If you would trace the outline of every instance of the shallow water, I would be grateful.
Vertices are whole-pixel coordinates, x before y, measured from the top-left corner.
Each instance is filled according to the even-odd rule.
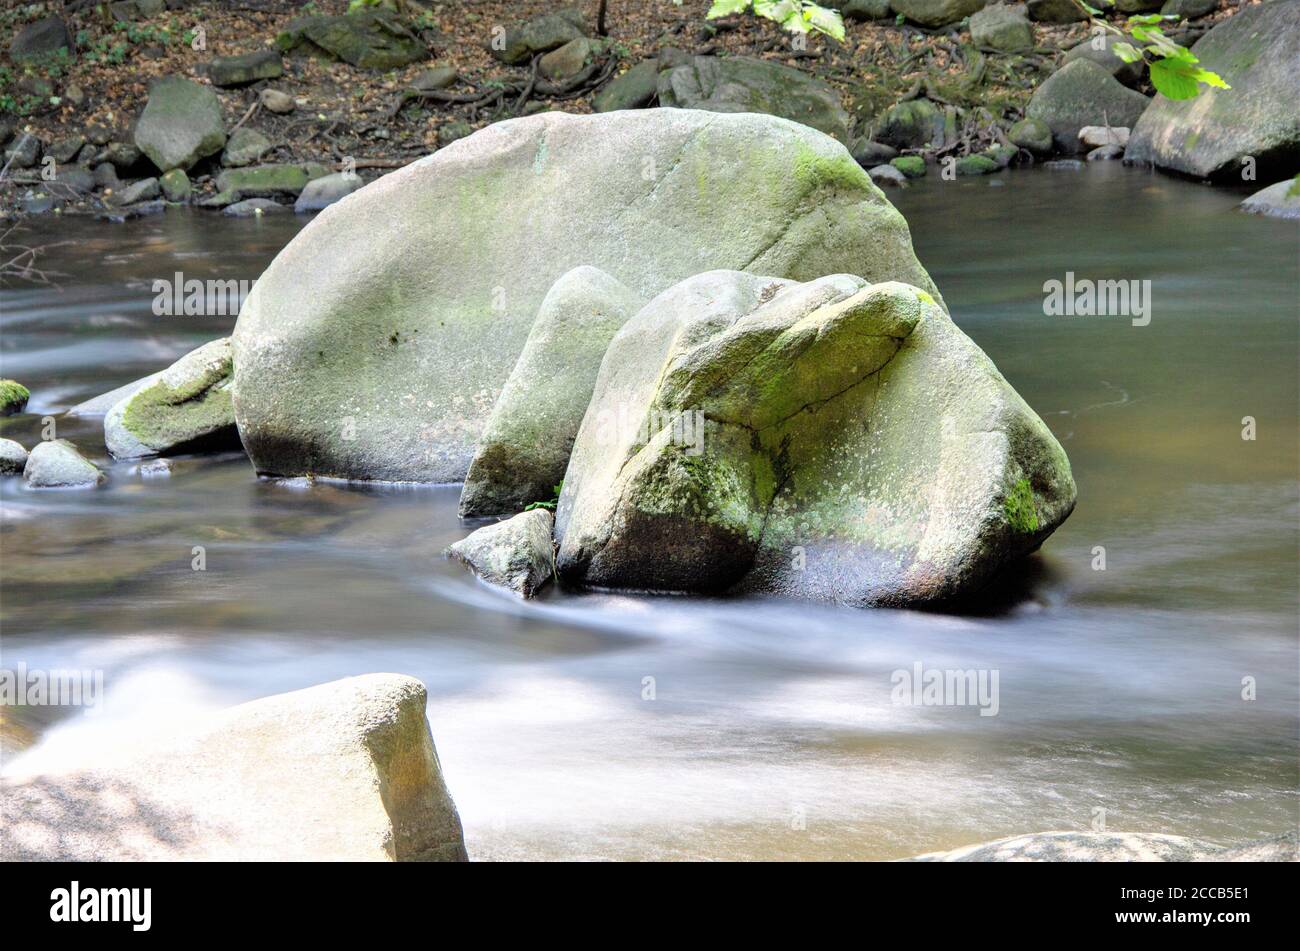
[[[469,530],[455,519],[457,489],[314,486],[257,481],[242,456],[183,459],[169,478],[145,480],[105,456],[99,420],[59,419],[59,429],[111,470],[112,483],[97,492],[30,492],[14,477],[1,480],[3,667],[103,669],[106,697],[98,713],[28,706],[19,713],[39,742],[3,764],[7,773],[65,767],[214,707],[372,670],[411,673],[429,685],[431,725],[473,858],[893,858],[1029,831],[1088,828],[1103,808],[1108,829],[1186,834],[1229,844],[1297,827],[1298,638],[1300,272],[1297,225],[1238,214],[1238,195],[1106,163],[1075,173],[1025,171],[891,192],[955,317],[1055,432],[1070,455],[1079,489],[1079,508],[1036,557],[1016,568],[985,610],[963,616],[893,611],[853,611],[779,602],[556,594],[525,606],[482,586],[438,553]],[[187,277],[253,279],[300,224],[284,218],[247,222],[176,213],[119,226],[69,221],[42,232],[73,243],[53,251],[47,265],[68,274],[63,290],[0,290],[2,372],[33,389],[29,414],[0,421],[0,434],[32,444],[46,415],[152,371],[231,326],[234,318],[154,317],[152,281],[182,269]],[[1121,317],[1044,317],[1043,281],[1094,278],[1151,280],[1150,326]],[[911,706],[891,702],[891,672],[931,667],[998,671],[997,716],[966,706]],[[1258,439],[1242,441],[1242,417],[1257,419]],[[207,571],[191,570],[194,545],[206,548]],[[1242,700],[1242,678],[1256,678],[1257,699]],[[1093,570],[1094,546],[1105,546],[1107,570]]]

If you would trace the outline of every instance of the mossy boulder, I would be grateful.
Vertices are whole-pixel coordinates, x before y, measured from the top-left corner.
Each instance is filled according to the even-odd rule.
[[[962,157],[956,160],[955,171],[960,176],[975,176],[988,174],[998,171],[1000,167],[997,161],[988,155],[975,154]]]
[[[662,71],[658,78],[658,98],[661,106],[724,112],[751,112],[777,116],[807,125],[847,143],[851,121],[835,89],[804,71],[769,61],[740,56],[725,57],[697,56],[691,62]]]
[[[28,388],[14,380],[6,379],[0,379],[0,416],[7,416],[21,413],[25,408],[30,397],[30,392]]]
[[[273,149],[273,144],[263,133],[242,126],[229,137],[222,155],[222,165],[228,167],[242,167],[252,165]]]
[[[201,159],[219,152],[225,144],[226,136],[219,100],[211,87],[203,86],[181,77],[171,76],[158,80],[151,86],[147,103],[137,123],[134,135],[134,143],[162,173],[175,168],[189,169]]]
[[[187,199],[191,193],[192,187],[189,177],[185,171],[178,168],[167,172],[159,178],[159,186],[164,197],[170,202],[181,202]]]
[[[105,445],[115,458],[140,458],[154,455],[210,449],[234,448],[238,442],[229,388],[231,372],[231,348],[229,338],[223,338],[204,345],[182,358],[166,370],[153,382],[115,404],[104,417]]]
[[[1046,123],[1038,119],[1030,118],[1025,118],[1013,124],[1008,132],[1008,139],[1013,145],[1027,150],[1036,155],[1040,156],[1050,154],[1053,147],[1052,131]]]
[[[597,375],[608,344],[618,330],[647,300],[601,270],[584,265],[562,276],[545,295],[522,352],[496,402],[467,473],[460,500],[460,517],[502,515],[518,512],[530,504],[552,498],[553,487],[563,481],[572,445],[589,403]]]
[[[1300,78],[1300,2],[1277,2],[1245,7],[1216,25],[1191,47],[1203,68],[1219,73],[1231,89],[1203,88],[1195,99],[1173,101],[1159,94],[1134,126],[1124,161],[1151,165],[1204,179],[1238,177],[1248,156],[1258,176],[1292,175],[1300,164]]]
[[[876,135],[877,141],[899,150],[908,149],[938,148],[957,137],[955,115],[927,99],[915,99],[895,105],[886,112],[882,119]]]
[[[549,52],[587,34],[587,29],[581,12],[570,7],[554,12],[545,14],[507,28],[501,33],[495,33],[489,43],[489,50],[494,57],[508,64],[524,64],[537,54]]]
[[[480,528],[448,548],[447,554],[465,564],[486,583],[503,587],[524,598],[531,598],[555,576],[555,564],[552,534],[553,517],[551,512],[543,508],[535,508],[503,521]]]
[[[608,350],[566,474],[555,521],[560,579],[575,586],[701,592],[739,591],[773,593],[853,605],[918,605],[948,601],[976,591],[1004,564],[1038,547],[1074,507],[1075,489],[1066,455],[1048,429],[926,291],[900,283],[872,284],[844,273],[801,283],[731,271],[697,274],[659,295],[620,330]]]
[[[638,63],[614,79],[601,89],[593,98],[592,107],[595,112],[607,112],[623,109],[632,109],[645,107],[653,101],[657,95],[659,64],[657,60],[651,59]]]
[[[908,178],[917,178],[924,177],[927,171],[925,160],[920,156],[910,155],[896,157],[890,160],[889,164],[900,171]]]
[[[63,50],[71,51],[73,47],[72,37],[66,24],[59,16],[49,16],[23,26],[13,34],[9,47],[9,53],[14,62],[37,61]]]
[[[23,472],[25,483],[32,488],[93,488],[106,480],[106,476],[96,465],[85,458],[74,444],[63,438],[39,442],[29,453]]]
[[[1041,120],[1051,129],[1054,147],[1061,152],[1074,153],[1082,151],[1077,134],[1082,127],[1093,125],[1104,125],[1132,127],[1150,103],[1147,97],[1122,85],[1105,69],[1086,58],[1065,64],[1036,90],[1026,110],[1027,117]]]
[[[232,201],[255,197],[268,198],[279,196],[298,196],[310,181],[329,173],[320,166],[284,164],[225,169],[218,175],[216,183],[219,193],[232,196]]]
[[[976,46],[1004,52],[1012,52],[1030,49],[1034,46],[1034,34],[1024,5],[993,4],[976,12],[970,19],[971,40]]]
[[[294,20],[276,38],[277,47],[284,52],[294,51],[326,59],[337,59],[359,68],[386,70],[394,69],[428,57],[428,50],[406,22],[394,13],[380,9],[365,9],[352,13],[335,16],[317,15]]]
[[[580,265],[596,266],[646,298],[700,270],[719,266],[805,279],[850,269],[874,280],[900,279],[938,293],[913,253],[906,223],[839,142],[814,130],[776,117],[657,108],[581,116],[551,113],[496,123],[426,158],[377,180],[328,210],[295,237],[267,268],[244,303],[234,334],[234,405],[243,441],[260,473],[451,483],[463,480],[497,399],[524,347],[544,297],[560,276]]]
[[[911,21],[927,27],[939,27],[958,22],[983,8],[989,0],[891,0],[892,9]]]
[[[259,80],[276,79],[283,75],[283,67],[280,53],[276,50],[264,49],[245,54],[233,56],[216,57],[208,64],[208,77],[215,87],[236,87],[250,84]]]

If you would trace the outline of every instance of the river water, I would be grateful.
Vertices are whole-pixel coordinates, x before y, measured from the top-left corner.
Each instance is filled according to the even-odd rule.
[[[439,552],[470,529],[456,520],[456,487],[355,487],[258,481],[241,455],[181,459],[171,477],[146,479],[105,456],[100,421],[57,417],[72,404],[152,371],[232,326],[234,318],[154,317],[152,281],[168,277],[253,279],[301,224],[289,217],[247,222],[181,212],[116,226],[80,221],[38,223],[37,240],[67,240],[46,262],[67,275],[60,289],[0,290],[3,374],[32,388],[28,415],[0,420],[0,434],[32,445],[46,415],[112,474],[96,492],[31,492],[16,478],[1,479],[3,667],[103,669],[106,695],[98,712],[27,706],[14,717],[37,741],[3,765],[8,774],[69,767],[214,708],[363,672],[398,671],[428,684],[430,722],[473,858],[895,858],[1024,832],[1092,828],[1182,834],[1228,843],[1294,830],[1300,810],[1298,639],[1300,270],[1298,225],[1239,214],[1240,195],[1101,162],[1080,172],[1022,171],[946,184],[935,177],[891,197],[909,218],[918,252],[960,323],[1057,435],[1072,460],[1080,502],[1067,523],[978,610],[963,615],[827,608],[794,603],[557,593],[526,605],[481,586]],[[1150,281],[1151,318],[1045,316],[1043,283],[1078,278]],[[997,709],[894,703],[893,673],[934,669],[997,671]],[[192,571],[193,546],[204,546],[207,570]],[[1255,418],[1256,439],[1241,438],[1245,416]]]

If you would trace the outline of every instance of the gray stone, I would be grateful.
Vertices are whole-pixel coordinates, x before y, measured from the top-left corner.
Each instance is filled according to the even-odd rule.
[[[939,148],[956,136],[955,116],[927,99],[916,99],[895,105],[886,113],[876,134],[878,141],[900,150],[909,149]]]
[[[411,88],[421,91],[434,91],[444,89],[454,84],[458,78],[457,70],[449,66],[439,66],[422,71],[410,83]]]
[[[67,197],[66,193],[70,191],[80,194],[87,194],[94,190],[95,182],[93,174],[80,166],[72,165],[61,165],[55,167],[54,178],[49,184],[52,188]]]
[[[110,163],[105,162],[97,165],[93,170],[92,177],[96,187],[115,192],[122,186],[115,167]]]
[[[1014,123],[1008,133],[1008,138],[1014,145],[1027,150],[1036,155],[1046,155],[1051,153],[1053,145],[1051,129],[1041,120],[1027,118]]]
[[[923,605],[957,598],[980,589],[1003,566],[1037,548],[1071,511],[1076,494],[1067,458],[1048,429],[928,293],[901,283],[871,284],[842,273],[801,284],[734,271],[712,271],[688,279],[660,294],[620,330],[606,354],[587,415],[575,442],[555,518],[560,579],[577,586],[667,591],[768,593],[853,605]]]
[[[243,307],[234,333],[235,402],[241,435],[259,473],[423,482],[461,482],[498,395],[524,346],[542,300],[559,276],[581,264],[598,267],[646,297],[704,268],[729,267],[806,279],[849,269],[875,280],[900,279],[937,293],[913,253],[906,224],[841,145],[815,131],[774,117],[657,108],[582,116],[554,113],[500,122],[378,180],[321,216],[287,245],[261,276]]]
[[[1073,0],[1027,0],[1027,10],[1029,18],[1034,21],[1055,24],[1070,23],[1088,19],[1087,13]]]
[[[42,150],[41,140],[32,133],[21,133],[4,149],[4,159],[11,169],[29,168],[35,166],[40,157]]]
[[[1067,51],[1063,60],[1063,66],[1080,59],[1087,59],[1111,73],[1119,81],[1129,87],[1135,86],[1141,81],[1146,69],[1144,62],[1127,63],[1112,51],[1116,42],[1129,42],[1125,38],[1107,32],[1090,36]]]
[[[1162,15],[1182,17],[1188,19],[1200,18],[1216,11],[1220,0],[1168,0],[1161,8]]]
[[[584,37],[578,37],[543,55],[539,62],[539,70],[542,76],[554,82],[562,82],[578,75],[598,48],[594,42]]]
[[[957,22],[983,8],[988,0],[891,0],[892,8],[907,19],[928,27],[938,27]]]
[[[1079,142],[1084,146],[1091,148],[1113,145],[1123,147],[1127,145],[1130,135],[1130,129],[1122,126],[1084,126],[1078,133]]]
[[[88,488],[96,486],[107,478],[105,474],[95,465],[83,457],[75,445],[64,438],[40,442],[30,450],[23,474],[28,486],[34,488]]]
[[[262,80],[279,78],[284,74],[280,54],[277,50],[264,49],[241,55],[217,57],[208,64],[208,76],[213,85],[220,87],[238,87]]]
[[[1066,64],[1051,76],[1035,91],[1026,110],[1027,116],[1044,122],[1052,131],[1054,145],[1060,152],[1073,153],[1080,150],[1078,135],[1080,129],[1092,125],[1133,126],[1149,103],[1147,97],[1122,85],[1106,70],[1087,59],[1080,59]]]
[[[592,107],[595,112],[608,112],[617,110],[642,108],[651,104],[657,95],[659,66],[658,59],[648,59],[635,65],[603,87],[593,98]]]
[[[243,167],[257,162],[273,148],[271,141],[262,133],[242,126],[232,134],[227,141],[222,156],[222,165],[228,167]]]
[[[10,439],[0,438],[0,474],[8,475],[21,474],[24,470],[28,457],[26,449],[19,443]]]
[[[1090,162],[1097,161],[1120,160],[1124,157],[1124,148],[1116,144],[1108,144],[1092,148],[1085,156],[1086,161]]]
[[[469,123],[461,121],[453,121],[439,127],[437,131],[437,141],[439,148],[444,148],[449,145],[473,134],[474,130]]]
[[[1083,161],[1076,159],[1058,159],[1043,163],[1042,168],[1051,171],[1058,171],[1073,172],[1082,171],[1085,166]]]
[[[266,198],[251,198],[229,204],[221,210],[223,214],[230,217],[253,217],[266,214],[279,213],[289,211],[288,206]]]
[[[294,51],[324,58],[337,59],[360,68],[387,70],[403,66],[428,57],[427,48],[401,18],[386,10],[364,9],[358,12],[335,16],[311,16],[294,20],[277,36],[276,43],[283,52]]]
[[[173,76],[157,80],[150,89],[148,101],[136,126],[134,141],[162,173],[177,167],[189,170],[200,159],[218,153],[225,144],[224,124],[219,102],[214,91],[184,78]]]
[[[507,588],[523,598],[531,598],[555,576],[555,564],[552,534],[553,517],[551,512],[543,508],[535,508],[503,521],[479,529],[449,547],[448,555],[462,562],[485,582]]]
[[[904,187],[907,182],[907,177],[904,172],[890,164],[882,164],[869,169],[868,173],[875,184],[884,187]]]
[[[170,171],[161,176],[159,183],[162,193],[167,200],[173,202],[183,202],[190,196],[192,188],[189,178],[184,170],[178,168]]]
[[[298,196],[312,179],[328,174],[322,167],[313,165],[274,164],[253,167],[225,169],[217,176],[216,185],[218,192],[231,196],[233,201],[254,197]]]
[[[62,164],[72,162],[77,156],[86,143],[84,136],[78,135],[71,135],[53,140],[46,151],[47,154],[55,158],[56,162]]]
[[[1253,194],[1241,203],[1242,210],[1254,214],[1260,214],[1272,217],[1293,219],[1300,218],[1300,175],[1267,187]]]
[[[554,487],[563,481],[573,443],[586,411],[607,346],[618,330],[647,300],[598,268],[581,266],[560,277],[543,300],[521,354],[505,384],[489,418],[468,471],[460,500],[460,517],[507,515],[554,496]]]
[[[891,146],[865,138],[860,138],[852,146],[851,153],[855,160],[862,166],[869,169],[878,165],[887,163],[898,156],[898,150]]]
[[[287,114],[295,111],[296,103],[292,96],[280,90],[268,89],[261,90],[259,97],[261,104],[269,111],[276,114]]]
[[[72,38],[64,21],[56,16],[50,16],[24,26],[14,34],[9,47],[10,56],[17,62],[40,59],[59,50],[72,50]]]
[[[109,200],[109,204],[118,207],[129,205],[158,198],[160,194],[160,185],[157,178],[148,178],[128,185],[115,192]]]
[[[1128,163],[1148,164],[1201,178],[1238,176],[1245,158],[1251,157],[1260,175],[1292,175],[1300,164],[1300,72],[1300,2],[1276,2],[1241,8],[1235,15],[1218,23],[1191,48],[1203,68],[1219,73],[1231,89],[1203,88],[1195,99],[1173,101],[1159,94],[1135,125],[1125,159]]]
[[[894,16],[890,0],[848,0],[838,6],[844,20],[859,20],[857,21],[884,19]]]
[[[294,212],[305,213],[319,211],[339,201],[364,186],[364,181],[354,172],[342,172],[327,175],[313,180],[306,185],[294,205]]]
[[[53,211],[60,203],[56,197],[47,189],[28,189],[19,196],[19,207],[26,215],[41,215]]]
[[[552,13],[545,14],[506,29],[500,40],[495,35],[489,45],[490,52],[496,58],[508,64],[525,63],[538,53],[546,53],[587,34],[584,18],[578,10],[566,9]]]
[[[1034,46],[1034,34],[1023,4],[1012,5],[995,4],[978,11],[970,18],[970,30],[972,41],[976,46],[1006,52],[1027,50]]]
[[[792,120],[814,128],[847,144],[851,122],[836,90],[806,72],[769,61],[740,56],[725,57],[696,56],[691,63],[660,72],[658,79],[658,98],[661,106],[724,112],[762,113]]]
[[[96,163],[109,162],[120,173],[126,174],[141,161],[142,153],[137,147],[128,143],[113,142],[98,152],[92,161]]]
[[[222,338],[199,347],[162,372],[155,381],[121,400],[108,411],[104,423],[106,447],[116,459],[133,458],[210,448],[228,448],[238,444],[229,389],[231,369],[231,347],[229,338]]]
[[[8,861],[355,861],[466,860],[461,821],[446,786],[425,713],[428,692],[417,679],[396,674],[369,674],[257,700],[205,716],[182,729],[161,727],[156,736],[132,737],[97,749],[91,762],[67,773],[8,774],[0,783],[1,859]]]

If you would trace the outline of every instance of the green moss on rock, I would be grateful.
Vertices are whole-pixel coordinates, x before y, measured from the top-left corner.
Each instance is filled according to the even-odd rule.
[[[1020,478],[1009,490],[1004,501],[1003,508],[1008,524],[1016,531],[1027,534],[1035,532],[1039,529],[1039,518],[1036,510],[1033,491],[1028,479]]]
[[[12,415],[23,411],[30,396],[30,392],[25,386],[10,379],[2,379],[0,383],[0,415]]]

